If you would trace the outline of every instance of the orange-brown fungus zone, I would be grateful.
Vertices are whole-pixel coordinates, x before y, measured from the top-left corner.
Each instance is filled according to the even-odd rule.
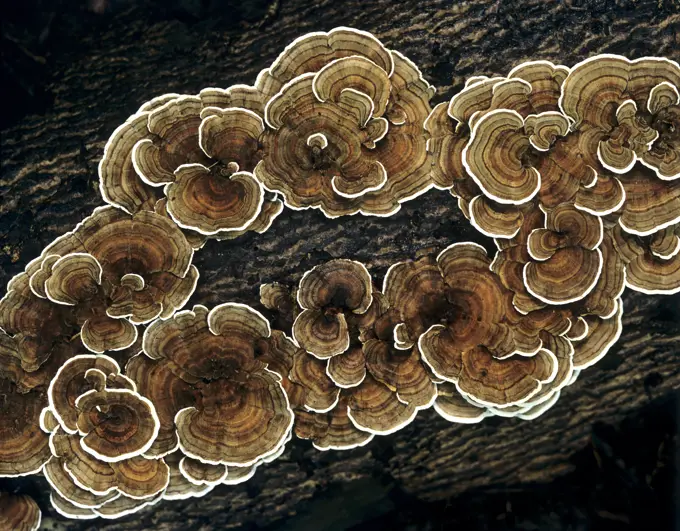
[[[133,377],[141,393],[154,401],[170,389],[180,391],[175,401],[163,406],[159,414],[164,441],[162,452],[172,450],[175,443],[189,457],[208,464],[221,464],[246,467],[278,451],[292,428],[293,417],[280,375],[267,368],[267,364],[258,357],[268,355],[272,349],[281,348],[277,343],[282,338],[272,334],[269,324],[259,313],[245,305],[227,303],[208,310],[201,306],[195,306],[192,311],[182,311],[166,321],[155,321],[146,331],[143,343],[144,355],[153,361],[142,360]],[[136,364],[134,357],[130,364]]]
[[[398,52],[390,51],[371,34],[348,28],[337,28],[327,33],[315,32],[298,39],[277,58],[271,67],[260,74],[255,85],[269,97],[265,109],[266,130],[262,138],[263,156],[254,173],[267,189],[282,193],[289,208],[295,209],[318,208],[329,217],[360,213],[386,216],[397,211],[401,202],[417,196],[431,187],[426,140],[422,125],[430,110],[429,100],[435,92],[413,63]]]

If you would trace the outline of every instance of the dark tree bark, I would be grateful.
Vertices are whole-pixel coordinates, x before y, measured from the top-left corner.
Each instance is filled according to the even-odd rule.
[[[657,54],[680,60],[678,0],[626,1],[576,0],[551,2],[541,0],[460,2],[429,0],[419,2],[283,0],[261,8],[260,20],[236,27],[230,13],[213,9],[203,21],[154,10],[154,3],[121,9],[84,29],[50,56],[48,91],[55,100],[47,112],[26,116],[2,132],[2,168],[0,175],[0,282],[2,286],[56,237],[70,229],[102,201],[97,192],[97,165],[108,135],[143,102],[165,92],[195,93],[203,87],[254,82],[258,70],[265,68],[290,41],[306,32],[344,25],[366,29],[413,60],[438,90],[433,104],[452,97],[468,76],[502,74],[521,61],[542,58],[569,65],[599,52],[622,53],[632,58]],[[380,491],[395,490],[418,502],[431,502],[478,491],[506,491],[530,484],[551,482],[574,471],[573,455],[587,445],[596,421],[614,425],[680,387],[680,296],[654,297],[625,292],[625,331],[618,344],[599,365],[585,371],[575,385],[566,388],[557,406],[535,421],[494,419],[472,426],[449,424],[429,410],[403,431],[349,452],[317,452],[306,441],[294,441],[280,460],[260,469],[253,481],[237,487],[220,487],[203,499],[164,503],[121,521],[66,522],[49,507],[46,482],[36,478],[23,481],[25,487],[38,493],[46,522],[70,529],[200,529],[280,525],[286,529],[342,529],[383,511]],[[211,306],[230,300],[258,306],[258,289],[261,282],[295,283],[310,266],[334,257],[362,260],[379,282],[391,263],[411,257],[422,247],[442,248],[454,241],[477,240],[493,253],[493,243],[472,230],[447,192],[431,191],[388,219],[354,217],[329,220],[316,211],[284,212],[265,235],[249,234],[233,242],[211,242],[195,256],[201,277],[192,302]],[[316,510],[336,524],[324,527],[296,514],[314,515]]]

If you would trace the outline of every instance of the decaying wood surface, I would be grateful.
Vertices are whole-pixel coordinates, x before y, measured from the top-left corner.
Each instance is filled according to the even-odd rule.
[[[524,0],[515,2],[385,1],[323,1],[283,0],[260,25],[225,31],[218,18],[190,25],[134,8],[115,14],[106,25],[92,29],[79,46],[55,59],[49,90],[56,96],[54,106],[43,116],[28,116],[2,134],[0,185],[0,285],[4,284],[55,237],[68,230],[102,202],[98,195],[96,167],[108,135],[146,100],[165,92],[194,93],[204,87],[253,82],[258,71],[268,65],[285,45],[303,33],[345,25],[368,30],[413,60],[438,90],[434,103],[450,98],[470,75],[503,74],[520,61],[543,58],[569,65],[598,52],[622,53],[630,56],[663,55],[680,61],[680,18],[677,0],[595,2]],[[680,388],[680,297],[647,297],[628,292],[624,295],[625,331],[619,343],[599,365],[585,371],[575,385],[565,389],[557,406],[536,421],[495,419],[471,426],[449,424],[431,412],[421,413],[415,422],[400,432],[349,452],[317,452],[306,441],[295,441],[281,459],[261,469],[250,483],[234,487],[220,487],[203,499],[164,503],[121,521],[68,522],[57,516],[44,495],[39,498],[47,527],[75,529],[152,529],[175,530],[265,526],[304,511],[331,486],[380,479],[421,500],[440,500],[481,488],[505,489],[528,482],[548,482],[571,471],[569,456],[587,444],[593,422],[615,423],[659,397]],[[202,275],[193,302],[210,306],[230,300],[257,305],[260,282],[296,282],[307,268],[330,258],[343,257],[364,261],[379,283],[391,262],[411,257],[422,247],[442,248],[453,241],[475,240],[493,251],[492,241],[481,238],[465,221],[448,193],[433,190],[388,219],[358,218],[327,220],[317,211],[283,213],[265,235],[247,235],[234,242],[210,242],[194,260]],[[31,480],[46,493],[45,481]]]

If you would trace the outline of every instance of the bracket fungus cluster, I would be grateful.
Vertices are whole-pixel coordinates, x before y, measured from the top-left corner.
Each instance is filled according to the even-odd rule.
[[[448,102],[429,107],[434,91],[411,61],[362,30],[339,28],[298,38],[250,85],[203,89],[198,95],[165,94],[146,103],[109,137],[99,167],[100,191],[106,204],[54,241],[9,282],[0,309],[0,477],[43,474],[51,488],[50,503],[59,514],[72,518],[118,518],[164,500],[203,496],[218,486],[247,482],[257,468],[278,458],[294,434],[322,451],[355,448],[406,426],[423,410],[431,408],[450,422],[470,424],[491,416],[535,419],[556,403],[563,389],[606,354],[621,334],[624,286],[650,294],[680,292],[680,66],[664,58],[629,59],[610,55],[595,56],[571,68],[541,60],[521,64],[502,77],[475,76]],[[476,244],[455,242],[438,254],[425,250],[390,267],[380,287],[366,266],[350,259],[333,259],[305,271],[296,287],[273,283],[260,285],[260,302],[273,316],[271,323],[251,306],[232,302],[183,310],[200,279],[192,258],[208,239],[234,239],[248,232],[265,232],[283,209],[319,209],[329,218],[355,214],[387,216],[430,188],[449,190],[473,226],[496,242],[495,257]],[[0,525],[16,529],[37,529],[40,509],[26,496],[0,494]]]
[[[429,146],[435,165],[435,180],[441,187],[449,187],[466,216],[479,231],[496,239],[508,278],[507,285],[516,292],[519,311],[546,305],[569,305],[577,302],[601,316],[613,315],[615,309],[592,308],[585,300],[610,278],[610,294],[615,293],[614,284],[623,284],[646,293],[674,293],[680,290],[679,230],[680,214],[680,96],[680,65],[665,58],[644,58],[632,61],[620,56],[604,55],[589,58],[572,68],[539,60],[521,64],[504,77],[473,77],[460,93],[434,108],[425,125],[430,135]]]
[[[294,209],[319,208],[328,218],[360,212],[366,215],[388,216],[398,210],[400,203],[421,194],[431,187],[429,161],[422,126],[430,111],[429,100],[435,93],[414,63],[398,52],[388,49],[371,34],[347,28],[337,28],[327,33],[315,32],[301,37],[288,46],[269,68],[260,73],[256,85],[269,97],[265,109],[266,131],[262,138],[263,158],[254,172],[267,189],[281,193],[287,206]]]

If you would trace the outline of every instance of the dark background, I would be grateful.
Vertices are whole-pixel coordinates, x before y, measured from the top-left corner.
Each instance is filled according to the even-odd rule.
[[[541,58],[570,65],[595,53],[620,53],[628,56],[661,55],[680,60],[680,3],[676,0],[633,1],[543,0],[448,2],[258,0],[245,2],[213,0],[5,0],[2,5],[2,82],[0,198],[0,284],[4,285],[48,244],[99,205],[96,167],[108,135],[143,102],[165,92],[195,93],[203,87],[254,82],[257,72],[268,65],[289,41],[307,32],[346,25],[368,30],[415,61],[438,91],[433,104],[452,97],[468,76],[502,74],[521,61]],[[428,530],[657,530],[678,529],[678,413],[680,409],[680,297],[646,297],[626,291],[624,336],[606,358],[563,392],[559,404],[535,422],[493,418],[475,426],[451,425],[428,410],[402,431],[350,452],[321,453],[305,441],[293,441],[281,459],[263,468],[245,485],[218,488],[203,499],[163,503],[130,517],[115,521],[68,522],[50,508],[44,479],[0,480],[0,489],[17,489],[34,495],[43,509],[45,525],[53,529],[245,529],[330,531],[391,529]],[[390,263],[412,257],[418,248],[442,248],[453,241],[476,240],[493,252],[493,244],[470,228],[447,193],[433,190],[388,219],[350,218],[328,221],[318,211],[284,212],[265,235],[248,234],[234,242],[210,242],[194,259],[202,275],[192,303],[212,305],[230,300],[256,305],[260,282],[296,282],[305,270],[334,256],[363,260],[379,283]]]

